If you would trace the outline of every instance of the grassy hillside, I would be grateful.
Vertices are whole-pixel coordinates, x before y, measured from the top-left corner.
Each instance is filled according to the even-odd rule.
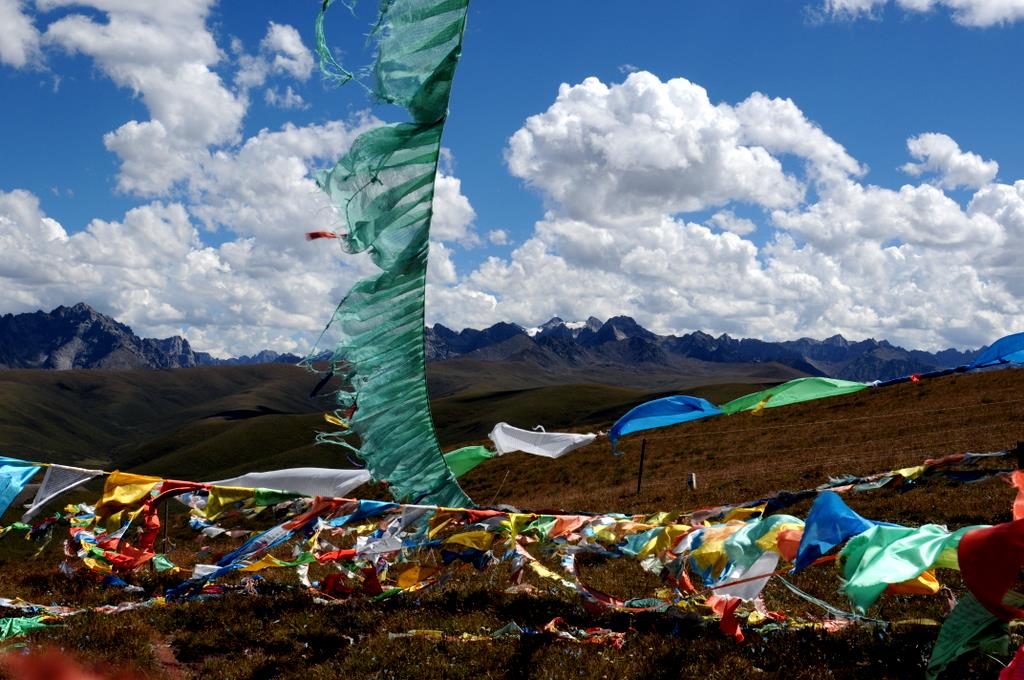
[[[0,371],[0,453],[42,461],[134,470],[139,472],[192,479],[210,479],[248,471],[298,466],[348,467],[347,458],[339,448],[313,445],[315,434],[326,426],[320,414],[332,406],[329,396],[308,397],[317,378],[301,368],[287,365],[258,365],[150,371],[108,371],[96,370],[54,371],[32,370]],[[670,393],[590,384],[460,394],[433,401],[439,438],[446,449],[484,438],[494,424],[502,420],[526,427],[539,423],[550,429],[575,427],[593,429],[607,426],[635,404]],[[755,388],[747,384],[723,384],[688,391],[713,399],[727,399]]]
[[[117,466],[145,441],[169,435],[186,426],[208,420],[244,421],[247,417],[270,413],[303,414],[315,411],[318,405],[307,394],[315,382],[310,374],[294,366],[282,365],[235,366],[153,371],[110,371],[88,370],[58,371],[28,370],[0,371],[0,447],[10,455],[40,458],[49,462],[74,462]]]
[[[507,391],[468,393],[432,400],[432,412],[442,445],[454,446],[466,442],[483,440],[496,422],[505,422],[527,429],[539,424],[548,430],[607,429],[619,417],[635,406],[653,399],[680,393],[706,398],[714,403],[721,403],[761,388],[759,384],[726,383],[666,391],[648,391],[595,384],[559,385]]]
[[[463,478],[463,485],[472,498],[524,507],[632,511],[701,506],[756,498],[779,490],[813,486],[836,474],[863,474],[917,464],[926,458],[966,451],[986,451],[1012,447],[1024,438],[1024,369],[952,376],[864,391],[835,398],[764,410],[759,417],[747,412],[697,421],[624,438],[622,458],[612,458],[607,440],[600,440],[562,460],[550,460],[518,453],[489,460]],[[640,495],[635,494],[641,441],[647,439],[644,481]],[[688,491],[685,480],[690,472],[697,473],[698,490]],[[936,521],[937,517],[920,515],[918,522]]]
[[[836,633],[800,629],[750,633],[741,646],[719,633],[716,625],[681,616],[585,612],[576,598],[536,577],[529,589],[507,593],[508,566],[481,574],[465,568],[442,588],[374,603],[362,597],[326,604],[293,587],[275,586],[262,595],[240,595],[114,615],[87,614],[28,636],[29,646],[55,645],[76,650],[88,660],[130,668],[151,678],[564,678],[597,677],[636,678],[894,678],[921,677],[945,611],[940,597],[886,596],[871,615],[900,623],[885,631],[854,626]],[[527,509],[642,511],[685,509],[817,485],[835,474],[876,472],[951,453],[1003,449],[1024,439],[1024,370],[1009,370],[911,383],[822,401],[695,422],[648,433],[643,488],[636,495],[636,471],[642,434],[629,436],[624,458],[614,459],[605,440],[555,461],[516,453],[488,461],[462,479],[479,504],[508,503]],[[321,454],[305,448],[300,432],[317,427],[316,414],[238,414],[194,419],[151,439],[144,470],[221,469],[221,459],[265,464]],[[463,396],[437,401],[438,421],[452,439],[477,436],[479,423],[501,419],[527,426],[539,421],[592,429],[651,392],[571,386]],[[995,477],[972,485],[941,482],[846,495],[845,500],[864,516],[913,524],[946,523],[952,527],[1009,520],[1014,490]],[[117,589],[100,589],[89,577],[66,577],[55,569],[62,558],[59,539],[42,548],[11,538],[0,544],[0,596],[81,605],[120,602],[131,596]],[[510,622],[538,630],[555,617],[579,627],[599,626],[627,633],[622,650],[569,643],[544,634],[484,642],[460,641],[458,635],[488,633]],[[662,584],[631,561],[594,559],[581,559],[582,577],[594,587],[620,597],[640,597],[654,592]],[[811,594],[841,606],[834,567],[822,566],[797,574],[792,582]],[[1008,657],[971,653],[950,667],[944,678],[994,677]],[[172,515],[169,556],[187,566],[207,540],[189,532]],[[804,617],[821,613],[774,581],[765,590],[766,606]],[[711,387],[704,395],[718,402],[754,386]],[[943,569],[939,578],[957,593],[963,592],[958,573]],[[437,629],[450,637],[402,638],[413,629]],[[266,574],[272,582],[295,582],[288,570]],[[161,580],[141,574],[145,588],[158,593]],[[698,490],[686,490],[685,476],[697,472]],[[804,516],[807,502],[787,511]],[[255,404],[236,402],[236,410],[252,410]],[[231,542],[218,538],[214,550],[223,550]],[[277,450],[261,458],[252,452]]]
[[[546,370],[529,361],[488,361],[467,357],[457,358],[427,364],[428,389],[432,399],[467,393],[503,392],[572,384],[612,385],[647,393],[688,390],[696,386],[735,383],[777,383],[807,375],[788,366],[772,362],[739,364],[707,362],[688,358],[678,360],[674,367],[657,364],[635,364],[625,367],[610,363],[602,365],[589,364],[570,368],[559,366],[553,370]]]

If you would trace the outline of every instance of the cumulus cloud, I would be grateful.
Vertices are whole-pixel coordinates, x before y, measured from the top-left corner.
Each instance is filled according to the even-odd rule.
[[[752,220],[736,216],[731,210],[725,210],[714,213],[708,221],[713,225],[723,230],[731,232],[741,236],[752,233],[757,230],[757,225]]]
[[[5,63],[16,68],[21,68],[39,58],[39,51],[40,35],[31,18],[22,11],[23,4],[21,0],[0,0],[0,63]]]
[[[358,267],[341,263],[336,253],[296,239],[285,248],[254,238],[238,238],[215,248],[204,245],[183,204],[154,202],[129,210],[121,221],[92,220],[85,229],[70,235],[55,221],[43,214],[37,197],[26,191],[0,192],[0,248],[25,254],[0,264],[0,275],[9,311],[26,311],[84,300],[128,323],[139,333],[151,336],[186,334],[198,348],[219,354],[248,352],[267,346],[304,352],[303,336],[310,339],[324,322],[324,309],[330,307],[359,271]]]
[[[314,60],[312,54],[302,41],[300,34],[295,28],[289,25],[275,23],[270,21],[267,32],[260,44],[261,51],[270,58],[270,68],[274,71],[291,75],[295,79],[302,81],[308,80],[314,68]]]
[[[507,231],[502,229],[496,229],[488,232],[487,238],[489,243],[493,245],[503,246],[509,244],[509,237]]]
[[[911,156],[920,162],[903,165],[903,171],[915,177],[932,173],[937,175],[935,182],[938,186],[949,189],[966,188],[977,189],[991,182],[998,173],[998,163],[991,160],[986,161],[978,154],[971,152],[963,152],[955,141],[947,135],[939,133],[926,133],[907,139],[907,146]]]
[[[265,100],[268,105],[274,106],[285,109],[302,109],[310,107],[300,94],[295,92],[291,86],[286,86],[284,93],[280,92],[275,88],[270,88],[265,91]]]
[[[895,4],[905,11],[919,13],[925,13],[941,8],[951,12],[954,21],[962,25],[976,27],[988,27],[1001,24],[1012,23],[1024,18],[1024,0],[895,0]],[[889,0],[824,0],[823,7],[824,12],[834,17],[845,18],[856,18],[864,16],[877,16],[877,11],[889,4]]]
[[[576,86],[564,85],[549,110],[530,118],[509,140],[509,170],[539,190],[548,210],[531,235],[507,257],[491,257],[447,286],[434,286],[428,316],[456,328],[507,320],[529,326],[557,314],[566,319],[629,313],[656,331],[677,332],[697,329],[773,339],[809,336],[883,337],[915,347],[976,346],[1024,327],[1024,275],[1017,264],[1024,256],[1024,180],[1011,184],[994,183],[995,163],[964,152],[952,140],[918,137],[910,146],[921,170],[937,177],[937,181],[889,188],[865,182],[866,167],[798,109],[796,102],[755,93],[739,104],[711,103],[702,87],[681,79],[665,82],[639,72],[617,86],[589,79]],[[965,207],[942,190],[956,185],[977,189]],[[685,215],[717,207],[703,226]],[[737,217],[737,205],[754,205],[751,217]],[[803,162],[784,166],[784,155]]]
[[[620,84],[607,85],[593,77],[576,86],[562,85],[554,103],[543,113],[530,117],[508,142],[507,159],[511,172],[542,192],[548,203],[575,217],[591,218],[615,215],[655,215],[688,212],[739,202],[771,208],[785,208],[799,205],[805,194],[807,182],[785,172],[779,156],[790,155],[804,160],[810,169],[809,179],[835,182],[863,172],[863,168],[834,140],[805,118],[792,101],[770,98],[758,92],[736,106],[711,102],[705,89],[681,77],[663,82],[651,73],[637,71]]]
[[[304,241],[302,232],[341,229],[339,216],[311,179],[311,170],[330,164],[346,150],[357,135],[381,123],[363,114],[348,124],[338,121],[306,126],[286,125],[277,131],[263,130],[235,148],[216,151],[192,172],[183,201],[148,203],[129,210],[120,221],[93,220],[75,234],[45,214],[38,197],[24,190],[0,191],[0,249],[20,255],[0,260],[0,282],[10,311],[29,311],[84,300],[149,336],[186,335],[197,349],[223,355],[250,353],[268,347],[282,351],[305,352],[325,323],[330,312],[355,280],[379,271],[365,255],[342,255],[331,241]],[[441,176],[434,206],[443,226],[441,234],[457,242],[469,240],[475,213],[456,178]],[[450,246],[439,241],[431,244],[430,277],[441,286],[457,281]],[[203,230],[221,230],[225,235],[219,246],[209,246],[201,239]]]
[[[303,42],[297,29],[289,25],[276,23],[271,21],[264,37],[259,44],[259,54],[253,55],[246,52],[241,40],[234,38],[231,42],[232,51],[236,56],[238,68],[235,78],[236,85],[243,90],[262,86],[272,74],[285,75],[302,82],[307,81],[312,74],[314,63],[313,55]]]
[[[104,137],[105,144],[124,161],[117,185],[124,191],[150,196],[166,193],[208,147],[237,141],[247,105],[245,97],[232,93],[212,68],[223,56],[205,22],[212,0],[184,0],[172,3],[133,3],[110,0],[40,0],[41,9],[78,6],[104,13],[106,21],[97,20],[94,14],[71,13],[51,23],[43,36],[43,42],[89,56],[117,85],[128,88],[142,98],[150,114],[150,121],[130,121]]]
[[[311,172],[336,160],[359,134],[379,124],[377,119],[363,115],[350,124],[335,121],[299,127],[288,123],[278,131],[262,130],[237,148],[221,150],[209,155],[199,166],[189,184],[190,210],[208,230],[224,228],[243,237],[257,237],[263,242],[284,246],[303,232],[333,228],[334,212],[311,178]]]
[[[467,197],[461,192],[461,179],[440,173],[435,184],[434,214],[431,226],[431,236],[437,240],[455,242],[465,245],[474,245],[480,242],[474,228],[475,212]]]

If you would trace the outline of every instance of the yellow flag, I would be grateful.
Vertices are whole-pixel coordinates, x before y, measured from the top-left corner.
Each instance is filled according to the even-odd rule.
[[[455,544],[483,551],[489,550],[494,540],[494,535],[486,531],[471,531],[458,534],[448,537],[444,542],[448,544]]]
[[[131,511],[137,510],[149,497],[154,488],[164,480],[158,477],[139,475],[115,471],[108,476],[105,485],[103,495],[95,510],[98,521],[102,522],[108,530],[114,530],[120,527],[122,516],[122,511],[127,509]]]
[[[397,580],[398,587],[408,590],[419,584],[430,577],[438,571],[437,567],[433,567],[418,565],[414,565],[400,574]]]
[[[210,488],[204,514],[207,519],[214,519],[230,506],[235,503],[249,499],[255,495],[255,490],[250,488],[243,488],[214,486]]]

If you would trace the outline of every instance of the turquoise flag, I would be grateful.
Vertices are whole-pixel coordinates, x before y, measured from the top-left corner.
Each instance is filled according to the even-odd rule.
[[[916,528],[877,525],[850,539],[840,554],[839,560],[843,570],[846,582],[843,588],[858,614],[862,614],[875,602],[888,585],[912,579],[937,564],[944,550],[956,549],[963,535],[981,526],[964,527],[952,533],[942,526],[929,524]]]
[[[21,492],[32,477],[41,469],[40,465],[12,458],[0,457],[0,517],[6,512],[13,501]]]
[[[442,456],[430,412],[425,377],[424,319],[425,281],[435,179],[453,77],[461,52],[468,0],[381,0],[379,16],[371,35],[378,47],[371,91],[377,99],[405,108],[412,122],[380,126],[361,135],[335,167],[319,174],[316,179],[338,210],[346,231],[339,236],[344,249],[352,254],[367,251],[380,272],[356,283],[338,306],[330,323],[340,336],[331,360],[331,370],[342,377],[353,390],[337,392],[338,414],[351,428],[320,434],[319,441],[344,445],[360,454],[374,479],[387,482],[395,499],[456,507],[472,505]],[[324,35],[324,15],[333,0],[325,0],[317,22],[317,46],[323,70],[344,82],[354,76],[337,65]],[[349,434],[359,435],[358,447],[348,441]]]

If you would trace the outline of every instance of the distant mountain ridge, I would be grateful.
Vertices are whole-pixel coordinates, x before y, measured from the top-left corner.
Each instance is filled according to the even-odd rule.
[[[655,334],[627,316],[615,316],[604,322],[592,316],[585,321],[568,322],[556,317],[533,329],[502,321],[482,330],[468,328],[458,332],[439,324],[426,328],[426,356],[436,366],[471,361],[474,366],[501,363],[515,371],[536,370],[547,374],[546,383],[588,371],[639,371],[651,374],[691,374],[714,365],[773,364],[806,375],[820,375],[867,382],[962,365],[982,350],[963,352],[951,349],[935,353],[905,349],[874,339],[852,342],[838,335],[822,340],[806,338],[781,342],[733,338],[725,334],[715,337],[701,331],[676,336]],[[301,357],[264,350],[251,356],[223,359],[193,350],[186,339],[179,336],[161,339],[140,338],[127,326],[81,302],[73,306],[0,317],[0,369],[35,368],[62,370],[76,368],[135,369],[185,368],[199,366],[299,362]]]
[[[162,339],[140,338],[127,326],[83,303],[68,307],[60,306],[48,313],[41,311],[0,317],[0,369],[35,368],[63,370],[76,368],[139,369],[185,368],[210,365],[231,365],[273,363],[297,363],[301,357],[265,350],[254,355],[220,360],[206,353],[194,351],[186,339],[178,336]]]
[[[556,317],[538,327],[527,329],[515,324],[501,322],[483,330],[465,329],[458,333],[440,324],[427,329],[427,360],[436,363],[464,357],[480,361],[529,363],[548,371],[609,364],[654,366],[661,365],[673,371],[686,359],[712,363],[746,364],[755,363],[776,363],[806,374],[862,381],[880,380],[957,366],[968,362],[982,350],[962,352],[952,349],[934,353],[897,347],[887,341],[870,339],[852,342],[838,335],[822,340],[808,338],[779,342],[733,338],[725,334],[715,337],[701,331],[680,335],[658,335],[644,328],[629,316],[616,316],[604,322],[591,316],[584,322],[568,322]]]

